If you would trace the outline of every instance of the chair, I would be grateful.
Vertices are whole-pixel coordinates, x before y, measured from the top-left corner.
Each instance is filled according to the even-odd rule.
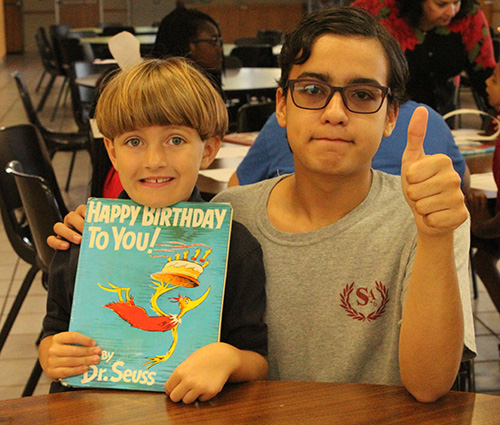
[[[41,26],[35,35],[36,43],[41,59],[44,68],[44,72],[38,83],[36,90],[38,92],[43,79],[46,74],[50,74],[50,79],[42,95],[37,108],[38,112],[42,110],[45,104],[49,94],[57,77],[61,76],[65,77],[63,70],[59,67],[58,62],[54,54],[52,47],[49,42],[45,29]],[[64,87],[61,87],[59,99]]]
[[[257,34],[257,41],[262,44],[269,44],[273,46],[280,44],[283,42],[283,32],[279,30],[259,30]]]
[[[21,73],[17,70],[13,75],[29,121],[39,130],[46,144],[51,158],[59,151],[73,152],[65,187],[65,191],[68,191],[75,159],[77,151],[88,149],[88,132],[73,133],[67,132],[55,132],[45,127],[41,122],[33,106],[29,93],[22,77]]]
[[[277,58],[273,53],[271,45],[252,45],[238,46],[238,45],[232,49],[230,55],[238,57],[241,61],[244,67],[277,67],[278,65]]]
[[[268,119],[276,109],[276,102],[265,101],[264,102],[248,103],[243,105],[238,109],[237,118],[237,132],[249,132],[260,131]]]
[[[51,25],[50,24],[49,31],[53,54],[60,72],[65,78],[62,85],[57,98],[51,117],[51,121],[54,120],[58,110],[61,99],[68,82],[67,69],[64,64],[64,58],[61,45],[61,39],[65,38],[69,36],[71,27],[69,25],[61,24]],[[42,109],[38,109],[39,112]]]
[[[104,27],[102,31],[101,36],[113,36],[123,31],[125,31],[129,32],[134,35],[135,35],[135,30],[134,28],[130,26],[118,25],[109,25]]]
[[[40,258],[26,213],[13,176],[2,171],[0,171],[0,209],[3,223],[10,243],[17,255],[32,266],[25,277],[0,333],[0,352],[3,347],[26,296],[38,271],[43,270],[42,282],[46,283],[46,270],[44,261],[49,257]],[[26,171],[43,177],[53,192],[60,211],[61,217],[66,214],[67,210],[61,195],[46,146],[37,128],[29,123],[0,129],[0,168],[4,168],[11,160],[17,160],[23,163]],[[32,394],[41,373],[41,368],[37,360],[22,396],[28,396]],[[42,219],[46,214],[37,206],[35,211]]]

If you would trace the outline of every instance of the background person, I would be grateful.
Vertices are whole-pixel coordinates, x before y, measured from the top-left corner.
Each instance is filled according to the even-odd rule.
[[[486,105],[485,81],[491,74],[496,63],[489,26],[477,0],[356,0],[350,4],[368,11],[399,41],[408,61],[410,72],[410,77],[407,88],[410,99],[429,105],[443,115],[457,107],[454,102],[456,87],[453,78],[465,71],[473,88]]]

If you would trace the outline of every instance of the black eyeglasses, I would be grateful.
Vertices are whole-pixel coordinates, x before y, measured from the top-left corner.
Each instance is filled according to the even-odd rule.
[[[210,44],[215,47],[219,47],[222,46],[223,42],[222,37],[218,36],[214,36],[214,37],[207,39],[197,39],[190,42],[195,44],[205,42]]]
[[[319,110],[326,107],[335,93],[340,92],[344,104],[348,110],[354,113],[365,114],[369,114],[376,113],[381,107],[386,96],[390,94],[390,88],[374,84],[362,83],[351,84],[344,87],[333,86],[321,81],[304,79],[288,80],[287,86],[290,90],[291,95],[293,102],[298,108],[310,110]]]

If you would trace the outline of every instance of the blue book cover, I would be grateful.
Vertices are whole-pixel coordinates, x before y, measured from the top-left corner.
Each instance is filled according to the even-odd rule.
[[[196,350],[208,344],[219,341],[222,310],[232,216],[232,210],[229,204],[183,202],[164,208],[145,207],[129,200],[91,198],[88,202],[75,286],[75,290],[69,330],[79,332],[94,339],[103,351],[100,364],[91,367],[87,373],[63,379],[62,383],[67,386],[155,391],[163,392],[165,383],[174,369]]]

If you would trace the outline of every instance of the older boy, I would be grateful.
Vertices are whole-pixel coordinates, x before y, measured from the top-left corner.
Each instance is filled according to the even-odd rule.
[[[401,179],[371,169],[371,161],[383,136],[388,136],[394,127],[407,76],[407,65],[399,45],[371,16],[352,8],[341,8],[323,11],[305,18],[286,39],[280,58],[282,73],[277,94],[277,120],[286,130],[294,161],[295,173],[248,186],[232,188],[218,195],[214,200],[232,203],[237,220],[245,224],[262,245],[266,270],[267,314],[270,375],[272,379],[359,382],[386,384],[403,384],[419,401],[434,401],[449,390],[456,376],[463,351],[470,356],[475,349],[468,284],[468,225],[460,226],[468,218],[458,177],[446,155],[426,156],[422,147],[427,119],[425,108],[417,108],[409,128],[407,146],[402,160]]]
[[[165,207],[182,201],[203,202],[196,185],[199,168],[205,168],[213,161],[227,127],[227,113],[223,102],[209,81],[198,71],[181,58],[145,61],[115,76],[106,86],[99,100],[96,111],[98,125],[105,138],[106,149],[126,192],[122,197],[129,197],[138,203],[153,207]],[[228,381],[242,381],[266,378],[267,372],[267,331],[263,319],[265,307],[264,272],[260,245],[241,224],[233,221],[222,319],[221,342],[211,344],[197,350],[175,369],[165,384],[165,390],[173,401],[193,402],[198,399],[204,401],[214,397]],[[40,344],[39,355],[41,365],[50,378],[56,380],[86,372],[90,365],[99,363],[101,350],[93,339],[76,332],[68,332],[79,248],[74,244],[69,251],[58,252],[50,266],[47,311],[43,324],[43,338]],[[63,390],[56,381],[50,391]],[[125,263],[122,267],[134,267]]]

